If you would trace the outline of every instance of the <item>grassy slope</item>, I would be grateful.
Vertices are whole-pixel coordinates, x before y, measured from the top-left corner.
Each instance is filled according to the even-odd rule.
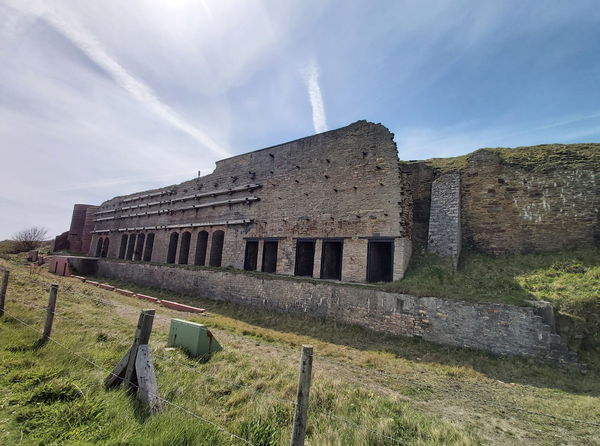
[[[497,359],[478,352],[438,346],[301,316],[275,314],[230,304],[180,296],[164,291],[116,283],[139,291],[207,307],[210,317],[184,317],[206,323],[227,348],[206,364],[196,364],[178,353],[163,351],[169,317],[182,317],[181,313],[160,308],[151,342],[155,351],[160,389],[165,397],[195,411],[238,434],[251,433],[255,445],[259,436],[273,437],[275,445],[288,442],[292,404],[282,400],[293,399],[298,346],[306,342],[315,345],[315,377],[311,397],[310,432],[307,445],[376,445],[397,444],[366,429],[397,437],[409,444],[523,444],[599,444],[595,436],[596,428],[510,410],[503,405],[517,405],[531,411],[543,411],[556,416],[594,421],[600,420],[600,379],[594,370],[584,377],[519,359]],[[83,440],[111,444],[230,444],[229,438],[172,408],[157,417],[149,418],[120,391],[105,393],[100,384],[105,374],[51,344],[37,351],[31,348],[37,336],[8,318],[0,320],[0,425],[0,444],[15,444],[22,437],[22,444],[86,444]],[[39,326],[49,282],[58,280],[61,285],[58,313],[72,319],[57,319],[54,335],[58,340],[111,368],[128,347],[139,308],[152,305],[79,283],[72,279],[58,279],[43,273],[34,276],[17,269],[12,274],[8,308]],[[323,414],[324,409],[351,420],[351,424]],[[172,358],[185,362],[191,370],[173,365]],[[101,299],[100,305],[89,299]]]
[[[517,166],[529,171],[543,172],[559,168],[564,169],[591,169],[600,170],[600,144],[594,143],[583,143],[579,144],[551,144],[512,148],[486,148],[478,150],[491,151],[497,153],[502,161],[508,165]],[[423,162],[441,172],[447,172],[464,169],[467,165],[469,157],[475,152],[468,154],[450,158],[435,158],[418,162]]]
[[[458,271],[454,271],[449,261],[427,254],[415,254],[405,278],[382,286],[385,290],[425,296],[437,296],[469,301],[502,303],[518,305],[528,305],[528,301],[536,299],[551,302],[559,314],[559,329],[573,341],[572,348],[580,348],[585,360],[597,361],[596,356],[587,358],[587,351],[597,349],[600,345],[600,248],[589,248],[576,251],[492,257],[470,252],[463,252]]]
[[[186,415],[176,408],[168,407],[163,414],[150,418],[121,391],[105,392],[100,385],[107,374],[52,343],[36,349],[37,334],[9,317],[4,317],[0,323],[0,344],[3,350],[0,356],[0,444],[83,444],[96,443],[120,445],[211,445],[239,443],[212,427]],[[152,340],[161,392],[164,397],[195,412],[258,445],[286,444],[289,438],[296,378],[295,357],[291,363],[271,354],[257,355],[245,350],[256,341],[236,345],[227,341],[226,333],[219,336],[227,348],[206,364],[197,364],[178,352],[164,351],[168,316],[182,317],[181,313],[159,310],[162,318],[157,320]],[[416,409],[412,405],[393,396],[377,395],[359,386],[334,380],[317,372],[313,388],[308,444],[370,444],[377,445],[396,444],[366,429],[398,438],[410,444],[447,444],[470,445],[479,443],[475,435]],[[107,369],[111,368],[125,352],[133,334],[139,301],[96,289],[72,279],[60,279],[61,289],[54,335],[57,340]],[[41,324],[46,290],[51,278],[12,269],[8,310],[38,328]],[[326,416],[329,411],[348,419],[349,423]],[[174,359],[188,365],[188,369],[173,363]],[[128,301],[123,304],[111,298]],[[196,316],[203,323],[206,317]]]

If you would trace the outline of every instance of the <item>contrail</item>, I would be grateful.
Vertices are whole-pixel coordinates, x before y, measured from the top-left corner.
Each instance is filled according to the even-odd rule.
[[[41,16],[58,31],[66,37],[92,60],[110,74],[116,83],[158,116],[176,128],[187,134],[199,143],[221,157],[231,156],[229,152],[201,130],[189,123],[159,99],[150,87],[134,77],[108,53],[102,44],[90,33],[71,18],[68,22],[61,15],[51,8],[39,4],[33,5],[27,2],[16,2],[9,2],[16,9],[22,12]]]
[[[305,78],[312,110],[313,125],[316,133],[320,133],[328,130],[326,119],[325,112],[321,90],[319,84],[319,71],[315,60],[312,59],[307,68]]]

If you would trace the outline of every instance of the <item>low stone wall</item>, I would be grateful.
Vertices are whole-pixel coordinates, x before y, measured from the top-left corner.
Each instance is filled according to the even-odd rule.
[[[148,286],[158,287],[195,296],[256,306],[278,311],[304,313],[338,320],[393,334],[418,337],[433,342],[483,350],[497,354],[533,356],[560,362],[576,362],[576,355],[569,352],[559,336],[535,312],[533,308],[494,304],[471,304],[458,301],[383,292],[369,287],[349,286],[333,283],[250,275],[234,271],[217,271],[206,269],[190,269],[176,266],[98,260],[98,274],[105,277],[121,279]]]

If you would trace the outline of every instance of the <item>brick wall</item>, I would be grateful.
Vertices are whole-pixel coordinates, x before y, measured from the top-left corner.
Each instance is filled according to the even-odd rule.
[[[383,292],[367,287],[347,286],[325,282],[257,277],[239,272],[190,269],[184,267],[98,260],[98,275],[131,281],[139,284],[167,289],[195,296],[256,306],[278,311],[304,313],[314,316],[322,316],[370,328],[378,331],[407,336],[417,336],[423,339],[443,344],[479,349],[498,354],[534,356],[557,361],[573,362],[577,359],[574,354],[568,352],[562,340],[541,317],[536,315],[533,308],[491,304],[472,304],[433,297],[421,297]]]

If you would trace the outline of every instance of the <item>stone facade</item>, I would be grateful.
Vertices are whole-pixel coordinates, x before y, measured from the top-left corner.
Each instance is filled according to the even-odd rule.
[[[431,189],[431,196],[430,217],[428,233],[428,250],[441,256],[451,257],[456,268],[462,244],[461,235],[461,193],[460,189],[461,183],[460,172],[453,172],[442,175],[433,182]]]
[[[304,313],[313,316],[320,316],[362,326],[379,331],[400,335],[417,337],[437,343],[483,350],[497,354],[532,356],[560,362],[576,362],[576,355],[569,352],[561,339],[533,308],[493,304],[472,304],[458,301],[383,292],[369,287],[339,285],[334,282],[280,279],[275,275],[259,277],[233,271],[217,271],[205,269],[189,269],[185,267],[102,260],[98,262],[98,275],[135,282],[143,285],[163,288],[195,296],[240,303],[277,311]]]
[[[98,206],[83,204],[75,204],[71,221],[70,229],[56,238],[52,251],[61,251],[66,250],[73,253],[86,254],[90,251],[92,236],[95,224],[95,213]]]
[[[469,157],[468,166],[463,170],[462,199],[462,227],[466,244],[473,249],[492,254],[552,251],[576,247],[589,246],[598,243],[600,195],[600,175],[593,165],[571,167],[567,164],[559,168],[540,172],[527,170],[521,167],[504,163],[494,151],[480,150]]]
[[[178,185],[112,199],[102,204],[97,210],[90,253],[94,256],[171,263],[221,266],[358,282],[402,279],[411,254],[411,198],[403,175],[398,168],[397,150],[391,133],[381,125],[360,121],[347,127],[219,161],[213,173]]]

